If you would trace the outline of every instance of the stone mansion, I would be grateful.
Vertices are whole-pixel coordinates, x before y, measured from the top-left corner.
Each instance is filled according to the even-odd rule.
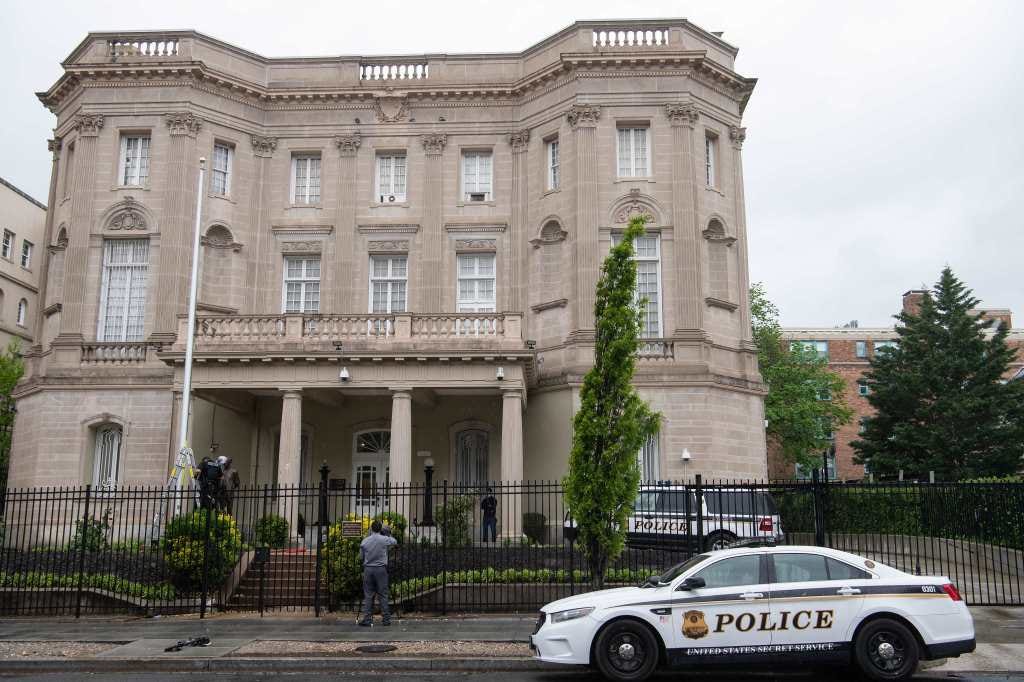
[[[756,81],[733,71],[737,48],[685,20],[578,22],[519,53],[267,58],[193,31],[91,33],[66,57],[61,78],[38,97],[57,116],[39,297],[41,309],[18,398],[10,477],[11,486],[164,484],[173,460],[177,419],[191,408],[191,441],[198,457],[212,452],[233,456],[245,482],[290,484],[317,480],[317,469],[326,461],[332,476],[370,491],[389,481],[421,481],[430,465],[436,481],[551,480],[565,475],[581,379],[593,362],[595,288],[602,258],[633,215],[647,218],[647,232],[635,243],[640,292],[647,300],[635,385],[664,419],[659,433],[639,454],[645,479],[766,476],[763,392],[751,337],[742,163],[742,113]],[[206,159],[193,399],[182,405],[185,320],[200,161]]]

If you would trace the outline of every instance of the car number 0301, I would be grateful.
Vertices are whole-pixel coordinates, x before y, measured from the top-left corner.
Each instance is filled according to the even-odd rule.
[[[636,520],[634,523],[634,531],[676,532],[687,530],[687,525],[685,521],[665,521],[643,520]]]
[[[930,585],[923,585],[921,588],[923,593],[935,593],[938,591],[937,590],[936,586]]]

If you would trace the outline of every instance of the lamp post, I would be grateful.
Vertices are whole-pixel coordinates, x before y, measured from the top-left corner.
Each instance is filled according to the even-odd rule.
[[[433,459],[428,457],[424,463],[425,482],[424,499],[424,508],[423,520],[420,525],[423,526],[434,526],[432,503],[432,480],[434,469],[434,463]]]

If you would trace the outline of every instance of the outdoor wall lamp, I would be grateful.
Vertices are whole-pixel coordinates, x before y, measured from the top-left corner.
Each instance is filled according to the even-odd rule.
[[[340,381],[344,382],[348,382],[350,378],[348,368],[344,366],[340,369],[338,377]]]

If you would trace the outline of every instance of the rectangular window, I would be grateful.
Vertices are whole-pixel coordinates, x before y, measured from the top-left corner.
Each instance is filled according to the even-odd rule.
[[[553,190],[558,189],[560,185],[560,171],[559,148],[559,142],[557,138],[547,142],[547,190]]]
[[[383,154],[377,156],[377,190],[379,203],[400,202],[407,201],[407,158],[405,153],[401,154]]]
[[[858,434],[861,435],[865,434],[867,429],[867,423],[868,417],[860,417],[859,421]],[[865,466],[865,474],[867,472]]]
[[[495,254],[490,254],[458,255],[458,289],[457,312],[495,312],[496,303]]]
[[[408,262],[406,256],[372,256],[370,264],[370,313],[406,313],[407,297]]]
[[[73,143],[68,145],[63,166],[63,197],[70,197],[72,186],[72,180],[74,168],[75,144]]]
[[[873,352],[877,354],[885,349],[894,348],[898,347],[898,341],[892,340],[887,340],[883,341],[875,341],[873,344]]]
[[[320,283],[321,263],[319,257],[311,256],[285,257],[284,274],[283,308],[285,313],[318,313],[320,300]]]
[[[492,200],[493,180],[493,153],[489,152],[464,152],[462,157],[463,169],[463,192],[464,200],[468,202],[488,201]]]
[[[150,140],[149,135],[121,135],[121,158],[119,179],[121,186],[143,186],[148,183],[150,154],[149,156]]]
[[[230,195],[231,189],[231,179],[233,160],[233,148],[229,145],[218,143],[214,147],[213,159],[212,182],[211,190],[213,194],[221,196],[226,196]]]
[[[858,394],[861,396],[868,396],[870,393],[870,388],[866,381],[861,380],[857,382],[858,388]]]
[[[28,269],[31,267],[32,254],[33,250],[33,244],[27,240],[23,240],[23,243],[21,257],[21,267]]]
[[[651,482],[659,480],[660,474],[660,462],[658,434],[652,434],[645,442],[638,454],[638,465],[640,470],[642,482]]]
[[[2,249],[0,252],[3,258],[10,259],[12,256],[13,246],[15,239],[15,233],[5,229],[3,234]]]
[[[802,350],[805,352],[813,352],[818,358],[828,360],[829,354],[828,341],[823,341],[810,340],[808,341],[794,341],[790,343],[791,350]]]
[[[820,401],[831,401],[832,397],[831,390],[826,387],[824,388],[820,388],[817,392],[817,399]]]
[[[19,326],[26,326],[27,313],[28,303],[26,299],[21,299],[18,304],[16,321]]]
[[[867,358],[867,341],[856,341],[856,358]]]
[[[635,127],[633,128],[618,128],[617,132],[618,144],[618,177],[650,177],[649,131],[648,127]]]
[[[143,340],[147,290],[149,241],[144,239],[105,240],[101,289],[101,297],[97,336],[98,341],[116,341],[127,342]]]
[[[321,203],[321,158],[319,154],[313,155],[293,155],[292,164],[293,169],[292,176],[292,203],[297,205],[302,204],[308,205]]]
[[[717,138],[711,134],[707,134],[705,138],[705,163],[706,183],[708,187],[717,187]]]

